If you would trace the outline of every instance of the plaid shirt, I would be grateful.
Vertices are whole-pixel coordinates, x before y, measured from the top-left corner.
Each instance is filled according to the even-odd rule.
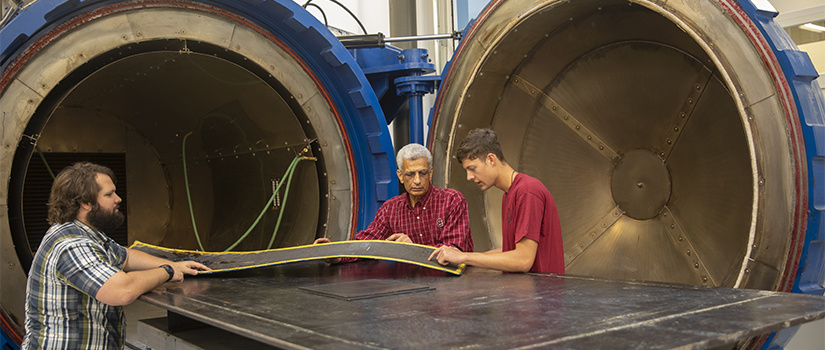
[[[95,230],[76,220],[73,222],[53,225],[46,234],[34,258],[27,284],[26,317],[25,324],[26,332],[22,349],[121,349],[124,343],[123,324],[124,317],[122,307],[108,305],[98,301],[94,297],[103,284],[114,274],[121,271],[127,255],[126,249],[101,232]]]
[[[415,207],[411,207],[406,193],[394,197],[388,200],[379,208],[375,218],[366,230],[361,231],[356,234],[356,240],[383,240],[395,233],[403,233],[410,237],[413,243],[438,247],[444,245],[451,245],[465,252],[473,251],[473,243],[469,226],[467,202],[460,192],[452,189],[442,189],[431,186],[424,196],[416,203]]]

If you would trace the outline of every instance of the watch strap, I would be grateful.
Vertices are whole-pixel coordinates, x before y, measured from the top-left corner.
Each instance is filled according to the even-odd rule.
[[[165,269],[169,276],[165,282],[167,282],[171,280],[174,276],[175,273],[174,268],[173,268],[168,264],[164,264],[159,266],[159,267]]]

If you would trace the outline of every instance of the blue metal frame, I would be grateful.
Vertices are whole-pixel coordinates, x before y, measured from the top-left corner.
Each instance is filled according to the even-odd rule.
[[[818,74],[807,54],[800,51],[774,19],[778,13],[759,8],[749,0],[737,0],[744,11],[755,25],[770,47],[777,59],[794,98],[805,142],[805,153],[808,169],[808,209],[807,226],[798,269],[794,281],[792,292],[799,293],[821,295],[825,292],[825,222],[821,221],[822,211],[825,207],[825,167],[825,98],[817,81]],[[799,327],[794,327],[772,334],[765,343],[762,349],[780,349],[785,347],[797,331]]]
[[[423,130],[423,96],[428,93],[433,93],[442,79],[439,75],[425,75],[435,71],[434,66],[430,62],[427,50],[418,48],[402,50],[392,46],[381,48],[351,49],[352,54],[365,73],[381,103],[387,124],[393,121],[406,101],[409,105],[410,142],[425,145]]]
[[[822,295],[825,290],[825,269],[823,269],[825,232],[820,217],[825,206],[825,168],[825,98],[816,79],[819,75],[807,54],[799,50],[786,33],[773,19],[779,13],[760,10],[747,0],[740,0],[740,4],[767,41],[779,62],[794,98],[802,127],[805,144],[808,167],[809,199],[809,211],[804,246],[799,267],[792,292],[799,293]]]

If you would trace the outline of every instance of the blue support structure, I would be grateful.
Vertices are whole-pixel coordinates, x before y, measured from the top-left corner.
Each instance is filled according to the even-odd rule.
[[[819,83],[816,79],[819,75],[806,53],[800,51],[774,19],[779,14],[774,9],[762,7],[749,0],[738,0],[741,7],[764,38],[778,61],[795,102],[795,107],[801,123],[805,144],[809,186],[807,227],[792,292],[817,295],[822,295],[825,290],[825,224],[821,219],[822,210],[825,209],[825,181],[825,100]],[[783,349],[797,332],[797,326],[772,334],[766,341],[762,349]]]
[[[435,75],[424,75],[435,71],[433,64],[429,63],[429,58],[427,50],[418,48],[403,50],[390,46],[384,48],[352,49],[352,54],[361,66],[381,102],[387,123],[392,122],[399,112],[405,101],[409,107],[410,142],[424,144],[423,125],[423,96],[427,93],[433,93],[442,77]]]

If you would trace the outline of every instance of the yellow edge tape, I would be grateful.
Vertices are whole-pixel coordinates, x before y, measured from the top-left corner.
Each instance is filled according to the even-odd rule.
[[[277,265],[294,262],[347,257],[354,258],[364,258],[402,262],[451,273],[461,275],[466,267],[466,264],[460,264],[457,269],[453,269],[441,266],[437,263],[433,265],[425,264],[416,261],[378,256],[351,254],[346,255],[336,255],[297,259],[279,261],[277,262],[254,265],[250,265],[236,268],[216,269],[209,271],[202,271],[198,274],[208,274],[229,271],[237,271],[261,267]],[[136,241],[128,248],[132,249],[138,246],[144,246],[166,251],[187,254],[194,254],[203,256],[208,255],[231,254],[250,254],[277,251],[283,251],[311,247],[315,245],[306,245],[276,249],[236,252],[204,252],[192,250],[179,249],[163,247],[145,243],[140,241]],[[380,240],[360,240],[358,241],[344,241],[324,243],[325,244],[343,244],[367,242],[374,242],[396,244],[404,244],[428,248],[434,251],[436,248],[430,246],[411,243]]]

